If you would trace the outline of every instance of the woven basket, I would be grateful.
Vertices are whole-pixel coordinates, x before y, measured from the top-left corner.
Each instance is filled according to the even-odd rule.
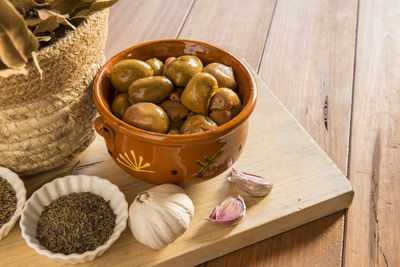
[[[71,161],[74,156],[86,149],[94,138],[93,122],[96,112],[93,102],[91,90],[91,84],[99,68],[104,62],[104,50],[107,34],[108,11],[104,10],[91,16],[78,26],[75,31],[69,31],[66,36],[51,45],[40,50],[38,54],[40,65],[44,72],[42,80],[32,61],[28,64],[29,76],[18,75],[7,78],[0,78],[0,164],[22,175],[30,175],[55,168]]]

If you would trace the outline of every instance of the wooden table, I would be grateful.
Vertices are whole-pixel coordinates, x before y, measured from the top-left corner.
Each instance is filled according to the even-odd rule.
[[[400,228],[398,223],[400,218],[400,196],[397,192],[400,186],[400,104],[400,1],[346,0],[249,0],[245,1],[221,0],[120,0],[111,10],[107,51],[107,58],[119,51],[135,44],[156,39],[181,38],[200,40],[219,46],[243,58],[254,68],[297,119],[349,178],[355,188],[356,194],[350,209],[345,212],[340,212],[203,264],[209,266],[329,266],[400,266]]]

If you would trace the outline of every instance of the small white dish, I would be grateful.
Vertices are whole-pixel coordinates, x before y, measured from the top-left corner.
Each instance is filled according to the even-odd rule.
[[[56,179],[37,190],[28,200],[22,212],[20,223],[21,231],[23,237],[29,246],[33,248],[36,252],[40,254],[64,263],[83,263],[94,260],[96,257],[100,256],[116,241],[127,226],[128,212],[128,206],[124,194],[120,191],[118,187],[107,180],[95,176],[77,175],[70,175],[65,177]],[[36,238],[36,229],[38,220],[44,208],[54,200],[61,196],[73,193],[90,192],[103,197],[106,201],[110,201],[110,205],[116,217],[114,232],[106,242],[92,251],[87,251],[81,254],[73,254],[67,255],[60,253],[56,253],[49,251],[46,247],[42,246]]]
[[[17,174],[6,168],[0,166],[0,176],[8,182],[14,190],[16,194],[17,201],[16,208],[14,214],[7,223],[0,227],[0,240],[7,236],[9,232],[10,232],[20,216],[26,201],[26,190],[23,182]]]

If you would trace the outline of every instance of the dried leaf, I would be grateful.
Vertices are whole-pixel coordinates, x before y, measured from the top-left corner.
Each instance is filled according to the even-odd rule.
[[[20,8],[31,9],[40,6],[42,6],[42,4],[38,3],[34,0],[10,0],[11,4],[13,4],[15,7]]]
[[[15,75],[19,75],[21,74],[26,75],[28,74],[28,70],[24,67],[18,69],[4,68],[0,68],[0,77],[5,78],[11,77],[11,76]]]
[[[71,18],[71,19],[80,18],[84,18],[92,14],[100,11],[111,6],[117,2],[119,0],[99,0],[101,1],[96,1],[91,4],[90,7],[91,8],[81,10],[73,15]]]
[[[50,0],[48,2],[52,10],[56,10],[60,12],[62,14],[71,14],[78,8],[85,6],[90,6],[90,4],[95,1],[93,0]]]
[[[2,10],[2,14],[0,17],[0,58],[7,67],[15,69],[20,69],[24,68],[32,51],[38,50],[39,44],[36,38],[28,28],[24,21],[23,17],[18,12],[12,4],[7,0],[2,0],[0,3],[0,10]]]
[[[43,79],[43,71],[40,66],[39,64],[39,60],[38,60],[36,51],[33,51],[32,54],[32,58],[36,68],[37,68],[38,71],[40,75],[40,79]]]
[[[37,26],[34,32],[35,34],[40,33],[47,32],[45,31],[52,32],[59,27],[59,24],[64,22],[69,16],[68,14],[64,15],[61,15],[61,14],[54,11],[49,10],[45,9],[38,9],[37,11],[40,19],[42,20]]]
[[[38,41],[41,42],[49,42],[52,38],[52,36],[37,36]]]

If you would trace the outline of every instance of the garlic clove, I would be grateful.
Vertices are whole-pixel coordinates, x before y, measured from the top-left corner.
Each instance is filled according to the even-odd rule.
[[[245,214],[246,210],[246,206],[244,200],[239,194],[238,198],[229,197],[223,201],[218,205],[216,207],[213,211],[209,217],[210,220],[218,222],[223,224],[227,224],[232,225],[237,223]]]
[[[227,179],[232,182],[242,191],[249,196],[258,197],[267,196],[265,195],[269,194],[273,187],[273,183],[265,178],[260,176],[244,172],[241,172],[233,168],[232,169],[231,177]]]

